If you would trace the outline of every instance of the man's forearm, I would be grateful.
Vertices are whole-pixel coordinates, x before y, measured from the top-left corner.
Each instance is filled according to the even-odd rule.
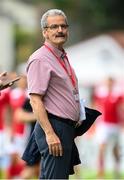
[[[54,131],[48,119],[47,113],[45,109],[44,105],[40,96],[38,95],[31,95],[31,97],[30,102],[33,109],[33,111],[35,115],[36,118],[40,124],[45,133],[45,134],[49,135],[48,134],[54,133]]]
[[[61,142],[59,138],[54,131],[48,118],[47,113],[44,106],[43,102],[40,96],[38,95],[36,95],[32,94],[30,100],[32,101],[30,101],[35,115],[41,126],[44,131],[44,132],[46,136],[46,141],[48,145],[49,151],[50,154],[54,156],[62,156],[63,152],[63,150]]]

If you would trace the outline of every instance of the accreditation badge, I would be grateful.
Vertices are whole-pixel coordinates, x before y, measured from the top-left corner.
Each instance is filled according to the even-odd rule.
[[[86,115],[85,108],[85,99],[80,99],[80,117],[79,121],[87,120],[86,119]]]
[[[77,89],[76,88],[73,90],[73,94],[76,102],[77,100],[79,103],[79,93]]]

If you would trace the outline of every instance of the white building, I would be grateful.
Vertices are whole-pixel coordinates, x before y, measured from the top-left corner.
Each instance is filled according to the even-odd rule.
[[[97,83],[110,75],[118,78],[120,79],[124,78],[124,50],[111,36],[107,35],[103,35],[99,36],[83,42],[81,42],[68,48],[67,47],[67,52],[72,65],[74,68],[78,77],[79,83],[80,85],[85,84],[92,84]]]

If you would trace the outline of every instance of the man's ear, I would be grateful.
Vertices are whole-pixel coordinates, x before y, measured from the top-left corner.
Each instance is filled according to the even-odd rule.
[[[46,29],[42,31],[43,37],[46,38],[47,38],[47,33]]]

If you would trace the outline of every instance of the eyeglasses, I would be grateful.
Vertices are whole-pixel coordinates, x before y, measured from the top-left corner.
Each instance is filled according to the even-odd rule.
[[[61,29],[65,30],[70,26],[66,24],[59,24],[61,25],[53,24],[51,26],[47,26],[44,28],[50,28],[50,30],[58,30],[59,28],[60,26],[61,28]]]

